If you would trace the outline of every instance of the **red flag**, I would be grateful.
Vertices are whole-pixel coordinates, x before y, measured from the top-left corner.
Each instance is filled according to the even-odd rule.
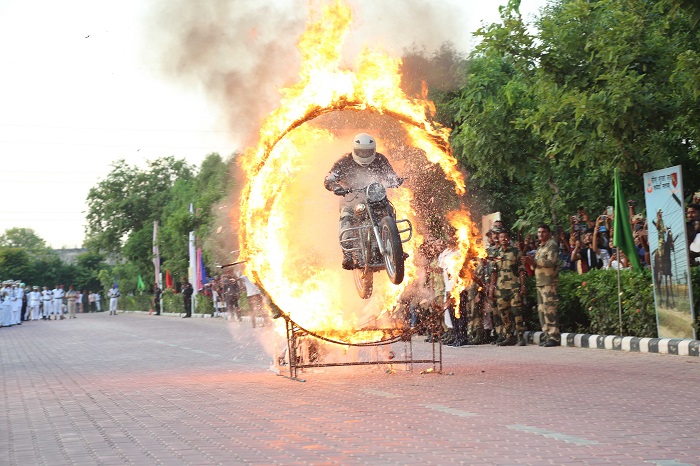
[[[173,288],[173,284],[171,276],[169,272],[170,271],[166,269],[166,275],[165,279],[166,283],[166,289],[171,289]]]

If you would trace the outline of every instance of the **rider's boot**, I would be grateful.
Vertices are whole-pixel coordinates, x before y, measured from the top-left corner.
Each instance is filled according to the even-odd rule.
[[[343,256],[342,267],[342,268],[346,270],[350,270],[354,269],[354,261],[350,252],[344,252]]]

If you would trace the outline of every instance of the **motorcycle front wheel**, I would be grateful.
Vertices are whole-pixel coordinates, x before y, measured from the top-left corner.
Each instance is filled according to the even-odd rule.
[[[380,222],[380,236],[384,250],[384,256],[385,268],[391,282],[397,285],[401,283],[404,277],[404,256],[402,244],[395,221],[389,216],[385,216]]]
[[[373,290],[373,272],[364,268],[360,268],[358,269],[353,269],[353,276],[357,292],[361,299],[368,299],[371,297]]]

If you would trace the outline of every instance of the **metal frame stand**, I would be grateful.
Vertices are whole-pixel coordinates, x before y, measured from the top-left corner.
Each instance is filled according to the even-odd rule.
[[[424,373],[442,373],[442,327],[437,325],[436,319],[431,319],[431,336],[432,348],[432,359],[413,359],[412,330],[407,329],[398,335],[386,340],[357,344],[334,341],[304,329],[290,319],[288,315],[283,315],[286,324],[287,346],[286,350],[289,368],[289,378],[298,381],[306,381],[298,377],[300,371],[309,368],[372,365],[382,365],[405,364],[408,370],[413,371],[413,364],[432,364],[432,368]],[[404,359],[397,359],[335,363],[326,363],[318,362],[318,354],[311,345],[307,345],[304,351],[302,347],[302,341],[312,338],[321,341],[342,346],[375,347],[387,345],[403,341],[406,346]],[[373,330],[379,330],[393,334],[401,329],[374,328]],[[279,366],[284,365],[284,356],[280,356],[277,361]]]

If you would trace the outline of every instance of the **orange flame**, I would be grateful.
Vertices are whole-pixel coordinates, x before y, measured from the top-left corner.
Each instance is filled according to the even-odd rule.
[[[392,286],[384,274],[375,274],[373,297],[367,301],[357,298],[350,272],[341,270],[337,228],[338,216],[336,198],[323,189],[323,177],[336,159],[344,152],[349,152],[349,135],[362,129],[372,133],[374,129],[330,124],[331,114],[348,110],[353,115],[388,115],[404,136],[403,144],[420,150],[428,162],[438,165],[459,196],[465,192],[463,175],[459,172],[448,142],[449,130],[427,120],[436,107],[424,97],[411,99],[400,88],[400,61],[380,51],[363,49],[353,69],[341,69],[342,49],[352,21],[350,8],[338,1],[313,13],[298,46],[302,60],[297,83],[280,91],[282,96],[280,106],[268,116],[261,126],[258,144],[246,151],[242,163],[248,179],[241,200],[239,242],[246,260],[246,273],[262,288],[273,304],[309,330],[343,332],[356,340],[366,341],[372,337],[356,331],[361,328],[380,327],[394,308],[402,292],[417,275],[417,247],[422,241],[421,232],[414,231],[413,239],[403,244],[408,255],[404,283]],[[462,267],[469,255],[484,255],[473,240],[479,235],[465,210],[450,214],[449,222],[457,229],[460,263],[454,265],[460,286],[470,283],[470,270]],[[399,218],[408,218],[416,226],[416,214],[411,206],[412,192],[403,187],[389,193]],[[386,149],[378,137],[380,153]],[[385,153],[392,161],[392,152]]]

